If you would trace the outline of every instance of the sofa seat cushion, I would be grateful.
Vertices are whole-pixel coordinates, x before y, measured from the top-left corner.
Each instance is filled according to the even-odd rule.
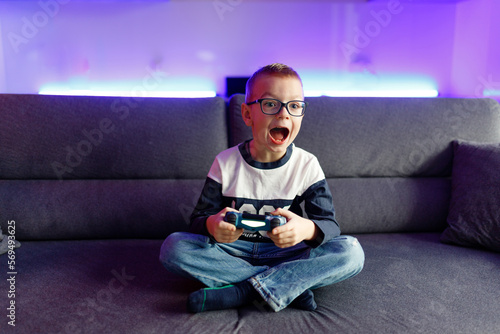
[[[444,242],[473,247],[483,247],[500,253],[500,144],[481,144],[456,141],[454,145],[454,157],[452,177],[452,188],[450,209],[447,221],[449,225],[442,234],[441,240]]]
[[[287,333],[494,333],[500,326],[500,280],[500,254],[481,250],[447,245],[439,242],[439,233],[417,233],[413,234],[376,234],[356,235],[365,251],[366,258],[364,270],[353,278],[331,286],[314,290],[318,308],[314,313],[291,308],[275,313],[259,303],[236,309],[195,314],[187,313],[185,304],[189,293],[202,287],[199,283],[168,273],[157,260],[162,240],[25,241],[16,252],[17,275],[16,280],[16,330],[21,333],[41,332],[46,333],[233,333],[275,333],[277,328]]]

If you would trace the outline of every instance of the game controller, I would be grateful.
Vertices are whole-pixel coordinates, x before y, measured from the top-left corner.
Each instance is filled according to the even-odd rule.
[[[270,231],[276,227],[284,225],[287,221],[285,217],[281,216],[267,215],[260,215],[252,214],[245,212],[233,212],[231,211],[226,213],[224,220],[225,221],[234,225],[238,228],[243,228],[247,230],[258,231]]]

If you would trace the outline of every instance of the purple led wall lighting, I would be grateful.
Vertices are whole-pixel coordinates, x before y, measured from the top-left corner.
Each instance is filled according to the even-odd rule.
[[[306,90],[310,94],[378,96],[383,95],[400,95],[447,96],[498,96],[500,89],[500,46],[498,42],[500,2],[491,0],[457,1],[440,2],[383,0],[366,2],[250,1],[187,2],[183,1],[150,1],[146,2],[122,1],[96,2],[61,0],[0,1],[0,91],[4,93],[52,93],[56,91],[69,93],[154,96],[197,95],[204,96],[225,95],[225,77],[248,76],[261,66],[273,62],[281,62],[291,65],[303,76]],[[269,13],[280,13],[274,21]]]

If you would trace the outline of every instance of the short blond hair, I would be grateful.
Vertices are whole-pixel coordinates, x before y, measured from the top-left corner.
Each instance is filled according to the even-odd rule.
[[[279,63],[272,63],[274,64],[267,65],[257,70],[249,79],[246,84],[246,93],[245,100],[247,103],[250,102],[253,88],[258,77],[265,75],[278,75],[292,77],[297,78],[302,84],[302,80],[298,74],[294,69],[289,66]]]

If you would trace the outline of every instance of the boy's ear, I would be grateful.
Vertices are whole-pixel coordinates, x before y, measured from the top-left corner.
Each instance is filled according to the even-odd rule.
[[[246,103],[242,103],[241,108],[241,112],[243,120],[244,121],[246,125],[251,127],[253,125],[253,121],[252,120],[250,106],[249,107]]]

